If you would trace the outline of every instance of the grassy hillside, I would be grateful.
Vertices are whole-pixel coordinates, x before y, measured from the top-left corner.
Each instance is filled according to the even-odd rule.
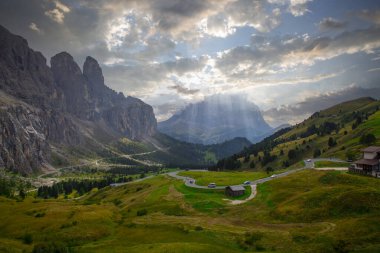
[[[301,123],[287,129],[282,130],[259,143],[253,145],[244,151],[224,161],[219,162],[219,167],[227,169],[234,168],[253,169],[260,170],[264,169],[275,170],[285,168],[297,163],[303,159],[315,157],[334,157],[346,160],[354,160],[359,158],[361,154],[360,150],[364,147],[370,145],[380,145],[380,102],[370,98],[361,98],[356,100],[346,102],[316,113]],[[374,141],[367,143],[361,141],[362,136],[366,136],[370,134],[375,137]]]
[[[194,189],[184,186],[181,181],[172,179],[167,176],[161,176],[115,188],[108,187],[91,193],[78,200],[55,199],[51,200],[36,199],[28,196],[23,202],[0,197],[0,215],[7,219],[0,219],[0,252],[30,252],[34,249],[38,252],[50,252],[54,249],[62,250],[58,252],[229,252],[378,252],[380,248],[380,227],[378,223],[380,216],[380,193],[377,179],[338,172],[306,170],[259,185],[257,197],[243,205],[233,206],[228,204],[222,191]]]

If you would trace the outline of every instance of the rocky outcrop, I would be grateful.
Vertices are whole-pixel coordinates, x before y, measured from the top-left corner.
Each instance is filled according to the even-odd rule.
[[[119,105],[114,106],[103,112],[102,117],[114,128],[133,139],[142,139],[147,136],[150,136],[154,134],[156,130],[157,124],[152,107],[145,105],[141,100],[131,97],[127,97],[124,102]]]
[[[90,119],[93,117],[92,112],[90,105],[90,99],[87,85],[86,80],[81,71],[79,67],[75,62],[72,56],[65,52],[63,52],[58,54],[51,58],[51,69],[53,73],[54,79],[57,85],[63,92],[65,96],[65,101],[66,105],[65,109],[70,113],[75,115],[83,119]]]
[[[153,108],[137,98],[129,97],[125,98],[122,93],[118,93],[107,87],[104,83],[104,79],[101,68],[96,60],[91,57],[87,57],[83,67],[83,74],[87,81],[88,88],[93,106],[94,115],[100,114],[100,117],[103,119],[115,130],[122,133],[132,139],[143,139],[144,137],[153,135],[156,131],[157,123],[154,115]]]
[[[49,159],[50,151],[49,143],[57,143],[69,145],[76,145],[80,143],[81,137],[78,132],[76,127],[73,122],[61,113],[49,110],[49,111],[42,110],[26,104],[17,102],[13,104],[2,105],[0,109],[0,155],[1,153],[0,165],[23,174],[29,174],[39,169],[47,164]],[[1,100],[4,101],[4,95]]]
[[[142,139],[155,133],[157,123],[151,106],[136,98],[126,97],[121,93],[117,93],[105,85],[102,71],[97,61],[91,57],[87,57],[83,67],[83,73],[71,55],[65,52],[55,55],[51,60],[51,69],[46,64],[46,60],[41,53],[36,52],[29,48],[26,40],[19,36],[14,35],[0,25],[0,151],[0,165],[13,170],[27,174],[38,170],[49,161],[50,146],[67,146],[84,144],[86,138],[97,139],[95,132],[112,132],[109,136],[123,136],[137,140]]]
[[[24,38],[12,34],[2,26],[0,26],[0,89],[5,92],[14,96],[30,104],[40,107],[53,107],[60,110],[63,106],[63,95],[55,85],[53,75],[50,69],[46,64],[46,60],[40,52],[36,52],[29,48],[27,42]]]

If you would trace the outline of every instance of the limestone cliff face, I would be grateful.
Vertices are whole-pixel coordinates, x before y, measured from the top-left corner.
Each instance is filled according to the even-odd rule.
[[[29,174],[43,167],[48,163],[50,151],[49,143],[57,143],[69,145],[75,145],[79,144],[82,137],[78,133],[77,128],[71,120],[61,113],[55,111],[38,109],[27,104],[7,98],[3,93],[1,97],[0,118],[0,165],[17,172],[24,174]],[[4,104],[4,100],[9,103]]]
[[[30,104],[42,107],[53,107],[57,109],[61,109],[63,105],[63,95],[57,87],[54,82],[53,74],[50,69],[46,64],[46,60],[40,52],[36,52],[29,48],[26,40],[21,37],[12,34],[2,26],[0,26],[0,89],[5,92],[14,96]]]
[[[72,56],[65,52],[63,52],[58,54],[51,58],[51,68],[55,82],[59,88],[63,91],[65,99],[65,108],[67,112],[72,114],[80,118],[85,119],[90,119],[92,116],[89,98],[89,94],[87,85],[84,77],[79,67],[75,62]]]
[[[84,144],[86,138],[98,138],[87,126],[114,132],[109,136],[125,136],[129,138],[138,140],[151,135],[155,133],[157,124],[152,107],[138,99],[130,97],[126,97],[121,93],[117,93],[105,85],[102,71],[97,61],[91,57],[87,57],[83,67],[83,73],[71,55],[65,52],[55,55],[51,60],[51,69],[46,64],[46,60],[41,53],[36,52],[29,48],[26,40],[19,36],[14,35],[0,25],[0,165],[12,170],[26,174],[38,171],[49,161],[50,146],[67,146]]]
[[[146,104],[142,101],[136,98],[130,97],[125,98],[122,93],[117,93],[109,88],[104,83],[104,79],[101,68],[96,60],[91,57],[87,57],[83,67],[83,73],[88,82],[87,84],[95,115],[99,114],[101,118],[105,120],[111,127],[117,131],[122,133],[132,139],[141,139],[145,137],[154,134],[157,126],[157,124],[152,107]]]
[[[138,99],[132,97],[128,97],[120,104],[112,107],[102,113],[102,117],[114,128],[133,139],[140,139],[146,136],[150,136],[154,134],[157,127],[157,123],[153,111],[152,107],[148,106]]]

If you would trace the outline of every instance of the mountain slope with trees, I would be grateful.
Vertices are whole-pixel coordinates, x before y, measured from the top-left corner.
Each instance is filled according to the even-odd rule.
[[[286,128],[279,131],[260,142],[252,145],[243,151],[228,158],[219,161],[217,165],[214,169],[241,169],[264,170],[269,171],[286,168],[298,163],[307,158],[327,157],[335,157],[345,160],[352,161],[359,158],[361,154],[360,150],[366,146],[380,144],[380,102],[369,97],[365,97],[339,104],[327,109],[315,113],[304,121],[292,127]]]

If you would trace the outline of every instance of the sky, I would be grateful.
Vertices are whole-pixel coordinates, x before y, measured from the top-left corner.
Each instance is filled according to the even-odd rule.
[[[284,123],[296,123],[316,111],[337,103],[360,96],[380,96],[380,1],[372,0],[123,0],[0,0],[0,23],[12,32],[26,38],[32,48],[43,53],[49,62],[51,57],[60,52],[65,51],[71,54],[81,67],[87,55],[97,59],[102,68],[107,86],[126,95],[135,96],[152,105],[159,121],[167,119],[190,103],[194,103],[214,94],[243,94],[261,108],[268,123],[274,126]]]

